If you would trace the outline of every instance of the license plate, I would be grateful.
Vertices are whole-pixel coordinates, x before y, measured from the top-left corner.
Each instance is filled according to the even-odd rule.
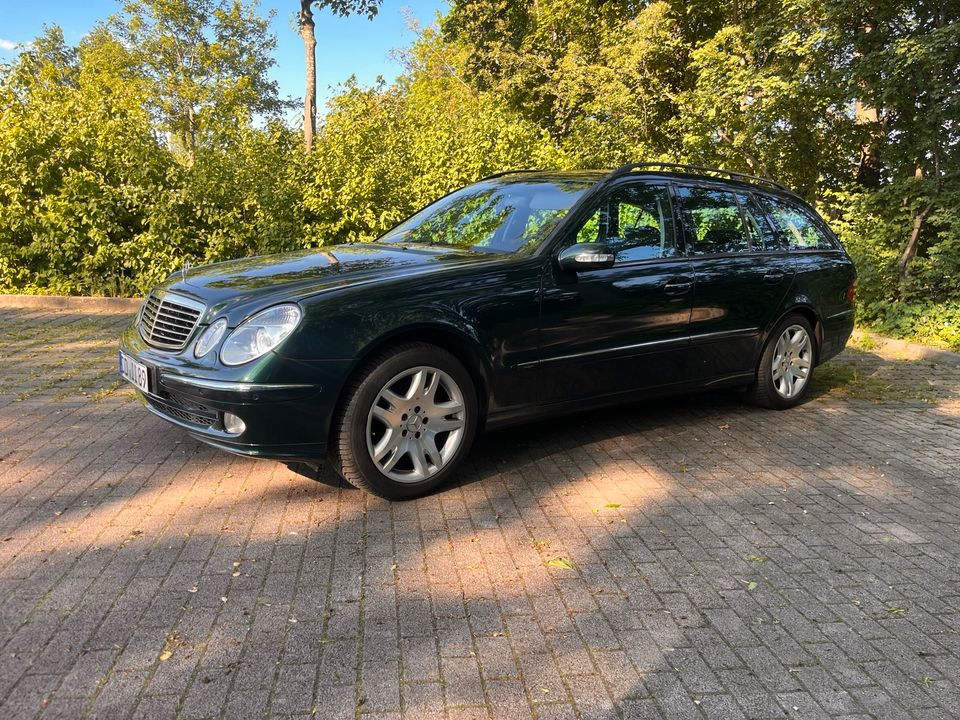
[[[149,376],[147,367],[143,364],[138,362],[121,351],[119,353],[119,372],[121,376],[129,381],[144,392],[149,392]]]

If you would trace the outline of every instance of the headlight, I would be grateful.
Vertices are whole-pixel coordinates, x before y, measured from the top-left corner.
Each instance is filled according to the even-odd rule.
[[[200,358],[207,354],[222,338],[227,328],[227,320],[222,318],[217,320],[205,329],[198,339],[195,346],[194,351],[195,357]]]
[[[263,355],[276,347],[287,338],[300,322],[302,315],[299,305],[285,304],[267,309],[255,315],[240,325],[229,335],[220,352],[221,361],[226,365],[240,365],[251,361]]]

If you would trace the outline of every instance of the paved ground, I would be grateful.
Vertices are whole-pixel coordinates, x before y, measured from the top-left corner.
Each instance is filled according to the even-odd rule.
[[[149,414],[114,378],[114,340],[126,317],[105,312],[5,308],[0,320],[0,718],[207,718],[538,718],[940,718],[960,716],[960,368],[955,355],[920,361],[866,339],[822,370],[813,401],[780,414],[743,407],[732,394],[670,401],[581,416],[484,437],[458,485],[421,501],[392,505],[269,462],[238,459],[202,447]]]

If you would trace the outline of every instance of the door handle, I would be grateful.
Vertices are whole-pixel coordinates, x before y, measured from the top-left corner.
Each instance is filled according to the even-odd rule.
[[[663,287],[665,292],[669,295],[680,295],[689,291],[692,287],[694,283],[692,279],[684,277],[675,277],[667,281]]]
[[[764,275],[763,278],[764,282],[768,284],[777,284],[782,281],[785,276],[784,272],[778,269],[774,269],[776,270],[771,270]]]

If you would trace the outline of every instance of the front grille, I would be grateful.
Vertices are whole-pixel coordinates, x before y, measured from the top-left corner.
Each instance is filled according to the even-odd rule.
[[[178,350],[183,348],[197,324],[204,310],[204,306],[181,296],[170,294],[159,294],[155,292],[148,296],[142,309],[139,328],[141,334],[145,341],[154,346],[163,349]]]
[[[161,393],[162,397],[148,396],[147,400],[152,407],[160,413],[197,426],[206,427],[212,426],[218,422],[218,414],[216,410],[203,405],[187,401],[167,393]]]

